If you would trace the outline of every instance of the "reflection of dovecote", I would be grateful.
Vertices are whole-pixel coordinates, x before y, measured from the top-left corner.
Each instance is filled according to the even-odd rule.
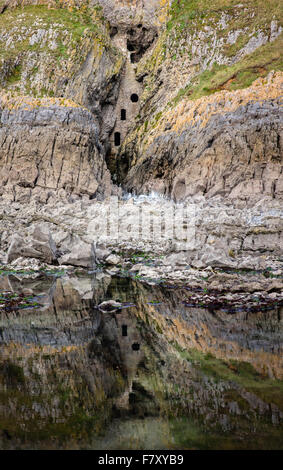
[[[115,315],[116,319],[117,329],[117,339],[120,348],[122,361],[126,372],[127,370],[128,379],[131,380],[136,373],[137,367],[141,359],[143,354],[141,344],[141,339],[140,334],[137,328],[136,321],[136,317],[130,315],[130,312],[123,311]]]
[[[139,331],[137,328],[136,316],[131,316],[130,312],[123,311],[120,313],[115,315],[117,327],[117,339],[119,344],[122,362],[124,367],[124,370],[127,375],[127,381],[128,385],[121,396],[120,396],[116,402],[117,409],[128,409],[130,405],[129,398],[132,391],[133,382],[137,372],[138,365],[141,361],[144,355]]]

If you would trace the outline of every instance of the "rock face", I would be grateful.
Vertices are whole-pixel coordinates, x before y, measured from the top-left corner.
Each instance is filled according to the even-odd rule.
[[[52,193],[58,196],[103,197],[110,192],[110,177],[104,162],[104,145],[114,126],[113,114],[123,59],[122,54],[111,43],[109,32],[98,6],[77,2],[73,9],[68,2],[55,2],[31,0],[22,1],[1,1],[0,28],[0,86],[9,93],[2,92],[0,105],[1,179],[2,193],[8,194],[11,200],[26,201],[35,198],[45,203]]]
[[[68,252],[59,258],[59,263],[63,265],[69,265],[82,267],[87,268],[95,268],[95,262],[96,258],[94,244],[92,243],[86,243],[81,240],[78,240],[70,245]]]
[[[2,87],[0,117],[0,190],[1,243],[0,259],[4,260],[15,233],[22,234],[26,227],[46,222],[57,246],[59,262],[90,268],[94,266],[93,241],[98,241],[97,259],[118,269],[120,264],[112,255],[129,250],[150,252],[166,256],[168,261],[184,270],[188,264],[197,268],[212,267],[265,269],[269,265],[278,270],[282,252],[282,117],[280,103],[282,91],[282,67],[278,53],[282,40],[281,14],[277,5],[262,5],[260,12],[256,0],[241,6],[216,0],[212,7],[199,1],[197,6],[189,0],[178,1],[98,0],[67,2],[63,0],[0,0],[0,83]],[[194,246],[190,248],[168,235],[171,229],[164,229],[166,237],[159,241],[154,237],[140,239],[141,226],[136,222],[141,212],[146,223],[152,218],[147,209],[152,209],[157,215],[175,208],[175,202],[193,203],[196,211]],[[167,198],[143,200],[137,212],[136,199],[130,207],[121,197],[119,211],[113,212],[114,200],[101,201],[108,196],[121,195],[122,191],[112,185],[106,162],[114,180],[135,194],[156,192]],[[120,225],[109,239],[105,220]],[[175,223],[178,228],[190,222],[188,217]]]
[[[64,197],[84,195],[91,197],[109,195],[111,190],[110,176],[103,158],[99,151],[98,126],[91,114],[87,110],[77,107],[68,107],[52,105],[43,107],[34,108],[4,109],[0,110],[0,174],[1,172],[0,183],[2,195],[13,201],[27,202],[33,197],[42,202],[46,202],[50,197],[58,195]]]
[[[48,229],[42,225],[37,225],[32,228],[32,230],[28,237],[25,238],[16,234],[12,238],[7,257],[8,262],[11,262],[21,257],[24,258],[33,258],[38,259],[46,263],[51,264],[56,260],[56,246]]]
[[[283,130],[283,117],[280,94],[283,87],[283,73],[271,73],[266,80],[259,79],[250,88],[233,92],[220,92],[208,98],[202,98],[194,102],[186,101],[164,115],[157,127],[151,133],[145,146],[139,143],[140,153],[126,177],[126,187],[132,191],[145,192],[156,191],[179,201],[196,194],[208,197],[218,195],[249,200],[251,204],[257,197],[270,196],[277,199],[283,196],[283,146],[282,142]],[[133,147],[129,146],[129,153],[134,154]]]

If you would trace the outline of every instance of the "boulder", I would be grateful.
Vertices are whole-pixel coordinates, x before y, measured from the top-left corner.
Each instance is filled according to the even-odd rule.
[[[120,263],[121,261],[121,257],[117,255],[113,254],[112,254],[108,256],[105,260],[107,264],[112,265],[116,265]]]
[[[110,254],[111,256],[111,250],[106,247],[104,246],[106,245],[98,245],[96,251],[96,258],[99,260],[104,261]]]
[[[53,240],[50,232],[48,228],[43,225],[36,225],[29,234],[25,237],[21,236],[18,234],[14,234],[12,238],[8,251],[7,262],[10,263],[20,257],[25,258],[33,258],[41,260],[43,262],[50,264],[54,263],[56,260],[56,246]]]
[[[207,247],[205,251],[201,256],[200,259],[193,260],[191,263],[192,266],[196,268],[203,268],[208,266],[213,267],[235,267],[235,261],[231,258],[229,258],[223,250],[219,249],[214,249],[210,247]]]
[[[92,243],[87,243],[81,240],[77,240],[70,249],[70,250],[58,259],[59,263],[63,265],[69,265],[93,269],[96,264],[96,260],[94,244]]]

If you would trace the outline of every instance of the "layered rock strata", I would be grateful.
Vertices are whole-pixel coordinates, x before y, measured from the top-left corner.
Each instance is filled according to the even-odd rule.
[[[1,195],[9,201],[28,202],[33,198],[44,203],[51,197],[58,195],[65,197],[77,196],[102,197],[111,193],[110,175],[100,151],[99,136],[99,126],[88,110],[72,105],[66,106],[46,101],[42,106],[37,106],[35,102],[24,104],[18,108],[4,109],[0,110],[0,141]]]

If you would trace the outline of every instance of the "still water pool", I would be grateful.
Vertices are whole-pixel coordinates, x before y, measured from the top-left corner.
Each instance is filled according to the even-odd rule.
[[[182,288],[170,289],[165,286],[152,286],[127,278],[112,277],[102,272],[83,276],[39,276],[23,278],[12,274],[0,277],[0,425],[0,449],[278,449],[283,447],[282,419],[283,415],[282,306],[268,311],[248,312],[244,310],[232,314],[222,310],[190,307],[184,303],[187,293]],[[113,311],[103,311],[97,307],[105,300],[115,300],[121,307]]]

